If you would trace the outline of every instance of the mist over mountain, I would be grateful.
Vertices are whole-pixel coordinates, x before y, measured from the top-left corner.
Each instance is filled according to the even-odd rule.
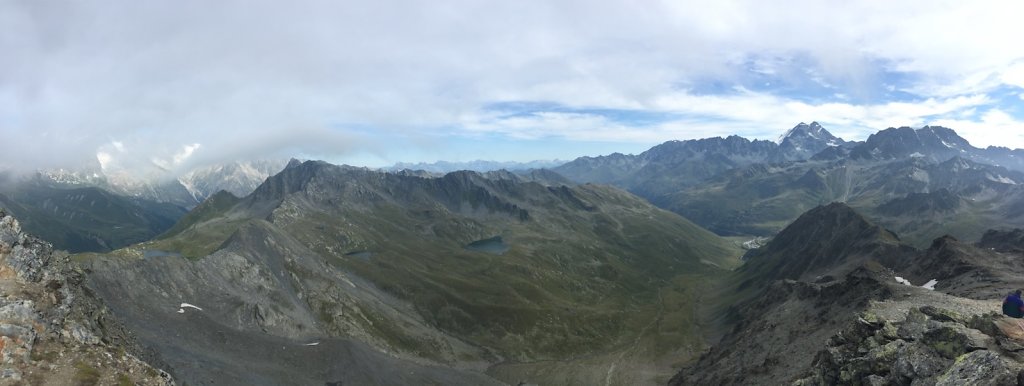
[[[75,170],[42,170],[29,174],[8,173],[2,177],[3,182],[0,186],[0,208],[5,208],[23,220],[25,229],[47,240],[58,248],[74,252],[105,252],[148,240],[166,231],[190,209],[218,191],[224,190],[240,196],[247,195],[268,177],[284,167],[285,160],[237,162],[197,169],[177,178],[138,179],[118,172],[108,173],[99,165],[85,165]]]

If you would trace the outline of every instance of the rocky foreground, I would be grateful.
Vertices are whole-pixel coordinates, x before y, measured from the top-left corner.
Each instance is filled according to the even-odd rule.
[[[53,251],[51,245],[22,232],[19,222],[0,209],[0,385],[175,385],[170,375],[144,362],[140,357],[156,364],[158,360],[135,343],[133,335],[114,319],[107,308],[82,283],[85,275],[70,262],[66,253]]]
[[[722,340],[671,380],[670,385],[741,384],[842,385],[1024,385],[1024,320],[1001,316],[1001,297],[1021,285],[1024,239],[1019,232],[991,231],[977,244],[962,243],[950,237],[938,238],[928,250],[909,249],[893,234],[873,224],[845,205],[834,204],[808,212],[755,254],[737,274],[742,280],[738,290],[751,296],[732,308],[733,328]]]

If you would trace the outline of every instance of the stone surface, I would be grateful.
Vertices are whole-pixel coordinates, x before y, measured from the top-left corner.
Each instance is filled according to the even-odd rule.
[[[83,286],[83,274],[69,260],[66,254],[53,251],[50,245],[21,231],[19,223],[0,209],[0,384],[62,385],[67,384],[123,384],[167,386],[176,384],[169,375],[139,359],[139,355],[147,356],[149,352],[135,343],[133,338],[117,320],[113,319],[105,305]]]
[[[936,386],[994,385],[1016,385],[1016,371],[1012,371],[1010,367],[1002,357],[994,352],[986,350],[972,352],[959,357],[949,369],[938,378]]]
[[[909,310],[903,320],[891,321],[872,313],[863,314],[828,341],[826,348],[820,351],[808,374],[794,383],[802,385],[911,385],[1016,384],[1016,375],[1023,365],[1011,357],[992,350],[999,339],[967,325],[988,326],[1006,322],[993,315],[968,318],[952,310],[927,306]],[[1013,344],[1024,344],[1015,339],[1002,336],[1003,340]],[[898,333],[892,334],[885,332],[894,328],[894,324],[899,325]],[[1002,331],[997,328],[985,328],[991,332]]]

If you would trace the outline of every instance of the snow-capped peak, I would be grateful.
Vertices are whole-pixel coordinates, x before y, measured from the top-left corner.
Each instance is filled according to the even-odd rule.
[[[785,139],[790,137],[799,131],[805,131],[809,127],[805,122],[800,122],[800,123],[787,131],[779,137],[776,141],[776,143],[781,144]]]
[[[818,122],[814,121],[809,124],[802,122],[790,129],[776,140],[776,143],[780,144],[788,138],[794,137],[799,135],[807,137],[811,139],[819,140],[834,141],[834,137],[823,128]],[[830,142],[830,145],[834,146],[839,144],[832,145]]]

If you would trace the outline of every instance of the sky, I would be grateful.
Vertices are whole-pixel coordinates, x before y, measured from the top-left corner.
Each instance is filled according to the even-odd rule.
[[[505,1],[268,1],[264,0],[92,1],[9,0],[0,2],[0,167],[50,168],[101,164],[107,170],[184,170],[201,165],[240,159],[298,156],[362,166],[386,166],[398,162],[563,159],[616,152],[637,153],[666,140],[738,135],[753,139],[774,139],[799,122],[816,121],[845,140],[861,140],[886,127],[940,125],[952,128],[976,146],[1024,147],[1024,22],[1024,1],[901,1]]]

